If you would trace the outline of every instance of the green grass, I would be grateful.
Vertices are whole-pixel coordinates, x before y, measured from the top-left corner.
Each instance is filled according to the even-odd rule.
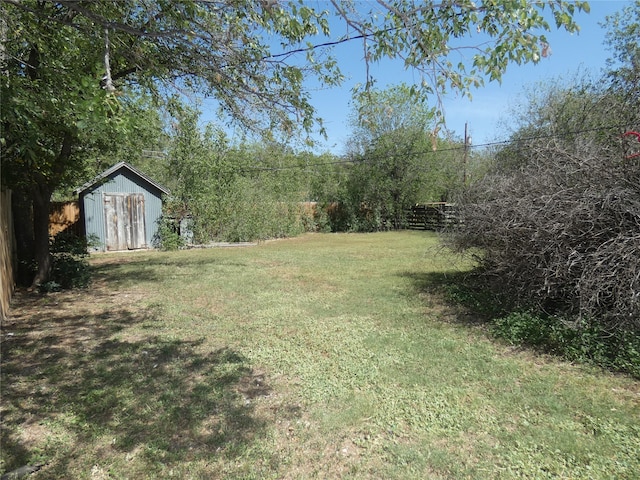
[[[640,385],[637,381],[495,344],[465,313],[443,304],[437,283],[472,266],[440,249],[434,235],[424,233],[404,232],[361,235],[319,234],[261,244],[255,247],[93,256],[94,286],[85,293],[58,293],[36,298],[19,296],[2,336],[2,469],[8,470],[39,461],[47,464],[32,478],[452,478],[607,478],[634,479],[640,471]]]

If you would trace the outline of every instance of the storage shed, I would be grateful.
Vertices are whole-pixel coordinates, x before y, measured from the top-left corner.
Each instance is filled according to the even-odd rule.
[[[76,190],[79,200],[81,224],[87,237],[92,236],[98,240],[97,250],[106,251],[117,251],[149,248],[157,232],[159,220],[162,214],[162,195],[168,195],[169,191],[138,170],[125,162],[119,162]]]

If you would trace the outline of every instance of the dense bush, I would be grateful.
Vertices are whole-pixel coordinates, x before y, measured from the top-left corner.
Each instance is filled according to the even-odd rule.
[[[157,248],[168,251],[172,251],[177,250],[185,246],[185,239],[180,235],[179,226],[175,218],[164,215],[158,220],[158,228],[152,242],[155,248]]]
[[[198,125],[199,112],[183,107],[174,107],[175,122],[170,139],[164,173],[160,172],[160,177],[172,192],[171,198],[163,205],[166,218],[179,218],[190,215],[194,243],[203,244],[219,241],[251,241],[297,235],[305,231],[315,231],[326,228],[327,218],[317,217],[305,207],[326,182],[326,173],[335,159],[331,156],[299,152],[275,143],[248,143],[233,145],[222,129],[209,124],[202,132]],[[180,248],[182,241],[171,221],[162,225],[157,242],[162,248]]]
[[[529,92],[526,104],[509,119],[515,127],[509,144],[498,150],[488,174],[461,193],[457,201],[460,223],[449,238],[453,247],[459,250],[476,252],[482,281],[508,308],[495,322],[494,332],[514,343],[524,343],[577,360],[585,360],[639,375],[640,362],[640,160],[638,144],[629,142],[625,132],[640,130],[640,98],[637,87],[640,74],[640,48],[637,39],[640,2],[635,2],[622,13],[608,20],[611,31],[607,40],[617,54],[609,65],[614,68],[600,81],[579,80],[569,86],[546,83]]]
[[[623,328],[611,334],[601,323],[592,321],[577,325],[560,317],[523,312],[515,312],[497,319],[493,322],[492,330],[494,334],[514,345],[528,345],[544,352],[563,356],[569,360],[592,364],[627,373],[640,379],[640,337],[636,332]]]
[[[640,184],[640,162],[624,160],[619,150],[606,148],[579,135],[571,146],[553,140],[541,145],[528,144],[526,164],[516,169],[499,171],[485,177],[462,195],[459,202],[459,214],[462,221],[452,238],[455,247],[460,249],[479,248],[481,268],[497,289],[510,294],[516,303],[550,313],[570,314],[578,318],[597,318],[612,329],[622,326],[640,330]]]
[[[336,167],[332,175],[324,177],[333,188],[326,186],[317,198],[331,208],[327,211],[332,231],[355,231],[366,232],[407,228],[407,211],[416,203],[439,201],[463,181],[463,149],[460,142],[448,135],[439,135],[438,119],[426,96],[420,95],[409,85],[399,84],[383,90],[372,90],[363,95],[354,91],[353,108],[350,117],[352,132],[346,146],[348,160]]]
[[[486,325],[492,335],[514,346],[531,348],[542,353],[560,356],[572,362],[586,363],[615,371],[627,373],[640,379],[640,336],[637,330],[622,326],[613,331],[606,325],[596,319],[579,319],[565,315],[552,315],[538,310],[519,308],[507,291],[496,291],[494,281],[477,271],[465,274],[450,276],[438,284],[450,302],[462,306],[474,315],[468,318]]]
[[[40,290],[45,292],[56,291],[64,289],[81,288],[85,288],[89,285],[91,278],[90,266],[87,260],[88,256],[88,250],[93,240],[78,236],[71,232],[64,231],[52,238],[50,245],[50,251],[52,255],[52,266],[49,281],[40,285]]]

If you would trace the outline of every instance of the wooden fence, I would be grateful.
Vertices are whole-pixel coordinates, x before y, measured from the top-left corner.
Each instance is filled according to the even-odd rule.
[[[435,202],[437,203],[418,204],[413,206],[407,213],[407,221],[409,229],[418,230],[442,230],[456,223],[457,221],[457,213],[455,204],[443,202]]]
[[[3,322],[8,314],[9,305],[14,291],[16,266],[15,238],[14,234],[11,204],[11,190],[0,190],[0,317]]]
[[[80,212],[78,201],[69,201],[67,202],[51,202],[49,218],[49,235],[52,237],[63,231],[69,230],[79,236],[80,232],[79,226]]]

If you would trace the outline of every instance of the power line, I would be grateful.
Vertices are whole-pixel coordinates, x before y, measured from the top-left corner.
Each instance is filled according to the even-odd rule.
[[[373,38],[382,33],[388,33],[394,31],[400,30],[407,27],[394,26],[379,30],[375,30],[368,33],[364,33],[352,36],[350,35],[340,39],[317,44],[308,45],[308,46],[290,50],[276,54],[270,54],[263,57],[262,60],[286,57],[298,53],[302,53],[325,47],[329,47],[339,45],[350,41]],[[415,25],[411,25],[413,28]]]
[[[543,135],[539,135],[517,139],[505,140],[470,146],[470,148],[487,147],[513,143],[518,143],[549,138],[559,138],[568,136],[594,132],[597,131],[602,131],[627,128],[627,125],[620,124],[616,125],[597,127],[576,131],[560,133],[552,133]]]
[[[435,154],[458,151],[464,151],[470,149],[484,148],[502,145],[523,143],[538,140],[552,138],[559,138],[586,133],[626,128],[626,125],[619,124],[607,126],[589,128],[576,131],[538,135],[516,139],[504,140],[475,145],[466,145],[466,144],[434,150],[432,149],[413,152],[414,155]],[[324,162],[302,165],[294,165],[278,167],[264,167],[258,166],[239,169],[240,172],[255,172],[262,171],[269,172],[299,169],[332,165],[364,163],[365,160],[352,158],[335,161]]]
[[[321,166],[335,165],[353,163],[359,163],[359,160],[351,159],[345,159],[336,161],[315,163],[311,164],[299,165],[294,165],[278,167],[246,167],[238,170],[241,172],[262,171],[274,171],[289,170],[298,169]]]
[[[344,43],[354,40],[365,39],[373,35],[363,34],[352,36],[343,38],[338,40],[321,43],[287,51],[282,53],[269,55],[263,57],[262,60],[278,58],[290,56],[297,53],[302,53],[325,47],[335,46]],[[390,28],[385,31],[391,30]]]
[[[603,126],[567,132],[538,135],[516,139],[503,140],[474,145],[466,144],[434,150],[428,149],[413,152],[414,155],[434,155],[451,152],[490,147],[502,145],[523,143],[542,139],[553,138],[559,138],[593,132],[627,128],[627,125],[619,124],[617,125]],[[298,170],[335,165],[357,164],[366,162],[366,160],[361,158],[346,158],[346,159],[323,162],[308,163],[303,165],[291,165],[276,167],[252,166],[243,167],[233,171],[240,173],[263,172],[271,172],[291,170]],[[149,158],[163,158],[167,156],[164,152],[148,150],[143,150],[143,153]]]

